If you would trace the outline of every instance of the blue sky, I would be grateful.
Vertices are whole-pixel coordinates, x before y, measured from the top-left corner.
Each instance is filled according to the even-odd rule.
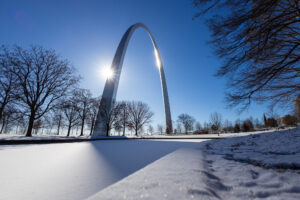
[[[193,20],[193,16],[197,11],[189,0],[87,0],[83,1],[69,0],[52,1],[41,0],[37,1],[27,0],[0,0],[0,44],[11,45],[15,44],[25,47],[32,45],[41,45],[45,47],[54,49],[64,58],[69,60],[83,78],[80,86],[91,90],[95,96],[102,94],[105,81],[101,73],[101,69],[110,65],[121,37],[129,26],[137,22],[142,22],[150,28],[158,45],[165,71],[169,93],[172,117],[174,121],[180,113],[187,113],[193,116],[202,123],[209,120],[210,113],[216,111],[222,114],[224,118],[234,121],[237,117],[243,119],[251,116],[261,118],[263,112],[268,111],[265,105],[254,105],[247,111],[240,115],[233,109],[227,109],[224,100],[225,80],[213,76],[221,61],[213,54],[212,49],[207,43],[210,38],[209,32],[203,21],[199,19]],[[150,38],[143,29],[138,29],[134,34],[130,42],[125,58],[118,92],[117,100],[140,100],[148,103],[155,114],[153,121],[154,126],[158,123],[164,124],[164,116],[162,98],[158,71],[155,62],[154,53]]]

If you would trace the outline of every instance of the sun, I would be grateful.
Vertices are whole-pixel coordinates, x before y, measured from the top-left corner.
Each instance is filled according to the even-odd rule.
[[[103,77],[107,79],[112,79],[114,74],[114,71],[109,67],[105,67],[104,69],[103,67],[101,74],[102,72]]]

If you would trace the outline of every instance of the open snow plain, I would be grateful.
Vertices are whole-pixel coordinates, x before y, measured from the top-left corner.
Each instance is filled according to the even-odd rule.
[[[290,130],[273,131],[217,140],[190,140],[186,139],[176,140],[114,140],[56,144],[5,146],[0,146],[0,199],[59,199],[84,199],[88,198],[92,200],[105,199],[151,199],[155,200],[160,199],[245,199],[300,200],[300,128],[288,129]]]
[[[52,144],[28,145],[0,145],[0,200],[20,200],[18,199],[42,200],[52,199],[59,200],[76,200],[88,198],[113,183],[133,173],[160,158],[180,148],[193,148],[199,146],[201,140],[193,140],[193,142],[186,140],[178,141],[150,140],[118,140],[114,141],[98,141],[74,143]]]

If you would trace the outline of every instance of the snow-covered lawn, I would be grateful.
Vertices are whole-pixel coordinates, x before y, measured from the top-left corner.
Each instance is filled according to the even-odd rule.
[[[195,142],[156,141],[146,140],[112,140],[108,141],[98,141],[75,143],[28,145],[0,145],[0,200],[48,200],[78,200],[85,199],[111,184],[131,174],[158,159],[182,147],[194,147],[200,144]]]
[[[221,140],[211,140],[203,142],[198,148],[190,148],[180,149],[158,160],[126,178],[101,191],[90,198],[91,200],[102,199],[231,199],[275,199],[286,200],[291,199],[300,200],[300,172],[299,167],[300,157],[300,128],[297,129],[271,132],[258,135],[252,135]]]
[[[95,141],[76,143],[33,145],[0,146],[0,199],[57,199],[110,199],[231,199],[300,199],[300,128],[295,129],[252,134],[240,137],[233,137],[217,140],[190,140],[186,139],[176,140],[133,140]]]

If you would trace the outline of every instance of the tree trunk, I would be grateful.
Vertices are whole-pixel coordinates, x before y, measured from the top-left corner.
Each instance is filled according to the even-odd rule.
[[[124,113],[123,117],[124,121],[123,119],[123,136],[125,136],[125,132],[126,126],[125,127],[126,123],[125,116],[126,118],[126,112],[124,108],[124,112],[123,115]]]
[[[135,135],[138,136],[138,127],[136,125],[135,130]]]
[[[107,125],[106,130],[106,136],[109,136],[109,125]]]
[[[4,109],[4,105],[3,104],[0,108],[0,121],[2,121],[2,118]]]
[[[90,134],[91,136],[94,128],[94,119],[93,118],[91,125]]]
[[[0,132],[0,134],[2,134],[5,124],[5,122],[3,118],[2,120],[2,124]]]
[[[80,136],[83,136],[83,131],[85,122],[85,118],[83,118],[82,121],[81,127],[81,131]]]
[[[71,123],[69,123],[68,128],[67,137],[71,136],[70,135],[71,127]]]
[[[32,131],[34,122],[34,118],[35,114],[32,110],[30,116],[29,120],[28,127],[26,135],[26,137],[31,137],[32,135]]]
[[[58,123],[57,134],[58,136],[59,134],[61,123],[61,115],[60,115]]]

